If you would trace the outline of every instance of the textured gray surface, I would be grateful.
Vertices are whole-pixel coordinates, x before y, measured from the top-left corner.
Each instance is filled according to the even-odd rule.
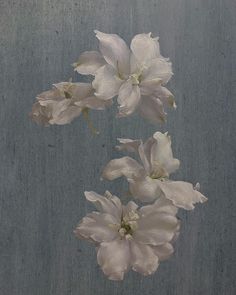
[[[0,88],[1,99],[0,118],[0,153],[1,157],[0,174],[0,295],[93,295],[127,294],[190,295],[236,295],[235,277],[236,267],[236,212],[235,185],[236,147],[235,122],[236,102],[236,0],[37,0],[0,0],[0,67],[1,71]],[[196,211],[179,213],[183,222],[181,235],[176,245],[176,252],[172,259],[161,264],[156,274],[152,277],[144,278],[135,273],[129,273],[124,281],[119,283],[106,280],[96,264],[94,248],[85,242],[76,240],[72,232],[77,223],[92,207],[85,202],[83,190],[95,190],[101,193],[107,188],[120,195],[126,191],[126,182],[104,183],[99,181],[101,167],[110,159],[119,155],[113,148],[116,143],[116,137],[147,138],[156,130],[168,130],[172,136],[174,153],[182,162],[181,170],[174,176],[180,179],[201,183],[202,191],[210,198],[207,204],[197,206]],[[128,41],[136,33],[152,31],[154,35],[159,35],[163,55],[171,58],[175,74],[169,86],[176,96],[178,107],[176,111],[169,112],[168,123],[164,126],[153,126],[136,116],[118,121],[114,118],[115,109],[91,115],[101,134],[96,137],[91,136],[82,118],[67,126],[46,128],[37,126],[29,120],[28,115],[36,94],[49,88],[51,83],[78,77],[73,72],[70,64],[75,61],[82,51],[96,48],[97,44],[93,32],[95,28],[107,32],[118,33]]]

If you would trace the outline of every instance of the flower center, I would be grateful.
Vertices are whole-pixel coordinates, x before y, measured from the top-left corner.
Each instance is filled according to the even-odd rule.
[[[130,78],[133,85],[139,85],[140,84],[141,74],[142,73],[137,73],[130,75],[129,79]]]
[[[122,218],[122,219],[119,230],[118,231],[121,237],[123,237],[126,239],[132,239],[132,236],[134,232],[138,227],[137,220],[139,219],[139,215],[133,210],[129,212]]]

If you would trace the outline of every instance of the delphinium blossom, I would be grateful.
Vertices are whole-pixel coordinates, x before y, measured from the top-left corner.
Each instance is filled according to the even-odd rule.
[[[195,203],[203,203],[208,199],[198,191],[199,187],[199,184],[195,187],[190,183],[182,181],[174,181],[170,180],[170,174],[174,172],[178,169],[180,164],[179,160],[174,158],[172,153],[170,136],[166,133],[157,132],[144,143],[140,140],[120,139],[119,140],[121,144],[118,149],[136,153],[140,156],[141,163],[128,156],[112,160],[103,168],[102,178],[113,180],[122,176],[126,177],[129,184],[129,188],[132,196],[139,199],[144,202],[151,202],[158,198],[163,197],[171,201],[175,206],[189,210],[193,209]]]
[[[108,106],[112,105],[112,100],[108,100],[106,101],[98,99],[94,94],[94,90],[91,83],[81,83],[63,82],[59,82],[61,83],[54,84],[52,89],[48,91],[43,92],[37,96],[37,102],[33,106],[31,114],[31,118],[36,122],[45,126],[51,125],[55,124],[60,125],[68,124],[82,113],[90,125],[91,126],[88,116],[89,109],[100,110],[104,110]]]
[[[124,40],[115,34],[108,34],[97,31],[95,31],[97,37],[99,41],[99,46],[100,52],[94,51],[87,51],[81,54],[77,62],[73,64],[75,71],[81,74],[95,76],[92,84],[95,90],[95,96],[101,100],[106,101],[118,95],[117,101],[119,105],[119,110],[118,117],[123,117],[128,116],[137,111],[142,116],[154,123],[166,121],[165,106],[176,107],[173,95],[165,86],[172,76],[172,66],[169,59],[163,57],[160,53],[158,38],[152,38],[151,33],[147,34],[139,34],[134,37],[131,42],[130,49],[126,44]]]
[[[174,251],[172,244],[176,239],[179,233],[180,223],[176,217],[177,209],[171,202],[165,199],[159,199],[154,204],[145,206],[139,208],[132,200],[126,205],[122,205],[120,199],[107,191],[104,197],[94,192],[85,192],[86,199],[93,203],[98,211],[87,214],[78,225],[75,231],[76,237],[93,242],[95,244],[97,252],[97,261],[105,275],[111,280],[122,280],[125,273],[131,269],[145,276],[153,274],[157,269],[160,261],[168,259]]]

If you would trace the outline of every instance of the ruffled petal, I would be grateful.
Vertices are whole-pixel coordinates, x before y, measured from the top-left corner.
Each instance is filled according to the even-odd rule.
[[[113,180],[123,176],[129,179],[142,176],[144,172],[144,171],[143,167],[135,160],[129,157],[123,157],[123,158],[111,160],[105,167],[103,170],[102,174],[102,178],[108,179],[109,180]]]
[[[128,205],[123,205],[123,216],[126,216],[129,212],[134,211],[136,211],[138,209],[138,205],[134,202],[132,201],[130,201],[126,204]]]
[[[178,209],[177,207],[173,205],[172,201],[169,200],[164,197],[159,197],[154,203],[149,205],[143,206],[139,209],[139,213],[144,217],[145,217],[156,212],[157,213],[165,213],[174,216],[176,216]]]
[[[176,217],[172,215],[165,213],[154,212],[142,217],[137,221],[138,226],[137,230],[133,233],[133,238],[140,243],[153,245],[155,246],[164,244],[171,241],[178,227],[178,221]]]
[[[100,41],[99,46],[101,52],[103,56],[107,63],[111,65],[121,75],[125,74],[129,74],[129,69],[130,51],[124,40],[117,35],[115,34],[108,34],[100,32],[96,30],[95,32],[98,39]]]
[[[86,75],[95,75],[96,71],[102,66],[105,65],[106,62],[103,57],[99,52],[95,51],[84,51],[80,56],[77,62],[73,64],[74,68],[74,70],[81,74]]]
[[[156,256],[158,257],[159,261],[163,261],[169,259],[172,254],[174,253],[174,249],[172,245],[173,244],[167,243],[165,243],[165,244],[157,246],[153,246],[152,248]]]
[[[71,122],[81,114],[81,108],[77,106],[72,106],[66,107],[68,108],[64,110],[60,109],[60,106],[58,105],[55,111],[55,108],[52,113],[52,119],[49,120],[49,123],[52,124],[63,125],[71,123]]]
[[[92,83],[94,90],[95,88],[95,93],[94,93],[98,98],[106,100],[110,99],[117,95],[120,87],[123,82],[116,74],[116,71],[109,65],[105,65],[98,69],[96,73],[94,81]]]
[[[166,120],[166,114],[163,107],[163,104],[159,99],[152,96],[151,97],[144,96],[142,99],[141,103],[139,107],[139,112],[141,116],[149,121],[154,124],[160,123],[164,123]]]
[[[82,108],[87,108],[97,110],[103,110],[107,107],[111,106],[113,102],[112,103],[112,99],[108,100],[104,100],[100,99],[95,96],[89,96],[91,97],[86,97],[86,98],[80,101],[76,102],[75,101],[75,105],[77,105]]]
[[[97,255],[97,259],[98,263],[101,267],[105,275],[111,280],[123,280],[124,274],[129,270],[130,266],[130,251],[129,242],[124,239],[118,239],[111,242],[105,242],[101,243],[98,249]]]
[[[117,138],[118,142],[119,140],[120,145],[115,147],[117,148],[116,149],[120,151],[135,152],[137,153],[138,151],[139,145],[141,144],[141,140],[136,140],[120,138]]]
[[[155,90],[153,94],[153,95],[161,100],[164,105],[164,106],[168,106],[171,107],[176,108],[176,105],[173,94],[166,88],[162,86],[158,86]]]
[[[121,117],[127,116],[133,113],[137,108],[140,102],[141,97],[140,94],[140,88],[136,85],[132,85],[131,81],[126,81],[120,88],[118,98],[117,100],[119,105],[118,110],[119,108],[119,112],[118,116]]]
[[[143,145],[142,141],[138,148],[138,152],[141,160],[145,169],[146,173],[149,175],[151,167],[150,163],[148,159],[144,148],[144,143]]]
[[[151,60],[149,66],[143,70],[142,75],[142,79],[143,83],[147,83],[149,81],[153,81],[153,80],[158,82],[158,78],[162,80],[162,84],[164,85],[169,81],[173,74],[172,69],[172,64],[167,59],[161,58],[156,58],[158,59]]]
[[[153,143],[151,150],[151,162],[153,170],[154,173],[159,174],[162,176],[168,176],[179,168],[180,162],[178,159],[173,158],[173,155],[171,147],[171,140],[170,136],[166,133],[156,132],[153,136],[155,143]],[[163,173],[167,175],[161,175]]]
[[[153,38],[151,37],[151,33],[147,34],[139,34],[135,36],[134,37],[131,42],[131,48],[132,52],[136,58],[141,64],[145,64],[147,61],[160,57],[160,50],[159,45],[158,38]]]
[[[194,204],[199,203],[203,203],[207,201],[207,198],[195,189],[191,183],[180,181],[162,181],[164,182],[160,182],[160,187],[163,194],[166,198],[172,201],[175,206],[186,209],[186,210],[190,210],[194,209]]]
[[[93,212],[84,217],[80,223],[77,227],[75,231],[75,233],[77,237],[85,239],[90,240],[96,243],[100,243],[106,241],[111,241],[119,236],[118,231],[114,230],[111,225],[115,224],[118,221],[112,215],[108,214],[102,214],[97,212]]]
[[[155,98],[154,94],[158,88],[159,88],[162,83],[162,79],[158,78],[154,79],[145,81],[141,81],[140,86],[140,88],[141,94],[146,96],[153,95]]]
[[[159,265],[158,257],[157,256],[151,246],[137,243],[133,240],[131,240],[130,243],[131,261],[132,269],[137,272],[145,276],[153,274],[157,269]]]
[[[154,180],[147,176],[140,178],[128,179],[129,183],[129,189],[133,197],[138,199],[143,202],[151,202],[155,200],[162,195],[161,194],[161,193],[159,185],[159,181]]]
[[[115,217],[118,222],[120,222],[121,217],[122,213],[122,205],[119,198],[106,191],[105,196],[102,196],[92,191],[88,192],[86,191],[85,193],[86,199],[94,204],[97,209],[98,210],[102,213],[107,213]]]
[[[51,117],[51,113],[49,109],[43,106],[41,106],[39,102],[37,102],[33,104],[31,113],[30,114],[31,119],[38,124],[41,125],[45,126],[49,126],[50,125],[49,122]]]

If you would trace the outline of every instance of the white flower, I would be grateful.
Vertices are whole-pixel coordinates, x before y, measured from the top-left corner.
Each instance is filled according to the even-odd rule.
[[[133,151],[138,153],[141,159],[142,165],[135,160],[129,157],[125,157],[118,159],[111,160],[103,170],[102,177],[109,180],[113,180],[124,175],[126,177],[129,183],[130,192],[134,197],[139,199],[144,202],[152,201],[160,197],[164,197],[171,201],[175,206],[189,210],[194,209],[194,204],[199,202],[202,203],[208,199],[200,193],[192,184],[181,181],[171,181],[169,178],[170,174],[177,170],[179,167],[180,161],[172,157],[171,140],[167,133],[157,132],[143,144],[141,140],[119,139],[121,146],[117,146],[119,150]]]
[[[138,34],[133,38],[129,49],[124,40],[115,34],[106,34],[98,31],[94,31],[99,41],[99,48],[101,53],[94,51],[88,51],[83,53],[80,57],[77,63],[74,63],[75,71],[81,74],[90,74],[95,76],[93,86],[96,90],[95,94],[99,99],[108,100],[118,95],[119,112],[117,117],[122,117],[127,116],[137,111],[144,117],[154,123],[165,121],[166,115],[164,111],[164,106],[169,106],[176,107],[172,93],[163,86],[167,83],[173,74],[171,64],[168,59],[161,56],[159,47],[158,38],[152,38],[151,33],[147,34]]]
[[[89,109],[104,110],[106,106],[108,106],[113,102],[110,100],[106,101],[98,99],[94,94],[94,90],[90,83],[82,83],[62,82],[57,84],[54,84],[52,89],[48,91],[42,93],[37,96],[37,102],[33,106],[31,116],[33,120],[40,124],[46,125],[51,125],[55,124],[60,125],[67,124],[77,117],[83,112],[86,117]]]
[[[167,259],[174,251],[171,243],[178,236],[180,224],[176,217],[177,209],[168,201],[164,199],[157,200],[153,205],[144,206],[139,209],[137,205],[131,201],[126,206],[122,206],[119,198],[107,192],[102,196],[94,192],[85,192],[86,199],[95,205],[99,212],[93,212],[84,217],[76,229],[75,233],[77,237],[91,241],[95,243],[97,247],[97,260],[105,275],[112,280],[122,280],[126,272],[131,269],[144,275],[152,275],[156,270],[160,261]]]

